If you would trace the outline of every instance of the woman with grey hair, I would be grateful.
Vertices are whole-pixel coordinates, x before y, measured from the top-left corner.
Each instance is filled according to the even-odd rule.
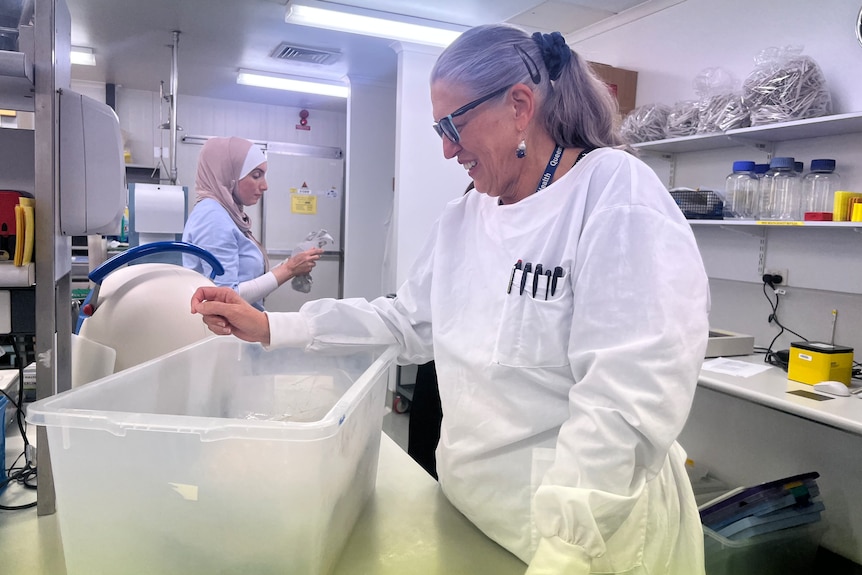
[[[192,300],[192,311],[202,314],[211,331],[273,346],[296,346],[313,349],[342,345],[398,343],[402,363],[436,362],[443,420],[436,456],[440,486],[450,501],[491,538],[529,564],[528,575],[606,573],[695,575],[704,573],[702,530],[685,467],[685,454],[676,441],[690,409],[708,335],[708,283],[695,241],[684,217],[652,170],[625,150],[616,130],[616,107],[607,89],[558,33],[529,35],[509,25],[488,25],[468,30],[441,54],[431,75],[431,101],[445,158],[456,158],[474,180],[476,189],[448,204],[396,298],[365,300],[318,300],[293,314],[257,313],[228,291],[202,287]]]

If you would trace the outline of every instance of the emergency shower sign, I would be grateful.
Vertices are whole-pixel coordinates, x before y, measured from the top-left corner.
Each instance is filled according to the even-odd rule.
[[[298,189],[294,188],[290,188],[291,204],[291,212],[295,214],[308,215],[317,215],[317,196],[312,193],[306,182],[303,182],[302,186]]]

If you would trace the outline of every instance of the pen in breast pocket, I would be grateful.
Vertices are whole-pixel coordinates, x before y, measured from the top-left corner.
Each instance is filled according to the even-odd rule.
[[[507,294],[511,293],[511,290],[513,283],[516,270],[521,269],[522,264],[522,260],[519,259],[514,265],[511,273],[509,283],[508,282]]]
[[[554,270],[551,283],[551,296],[555,295],[557,283],[558,278],[563,277],[563,271],[562,267],[556,266]]]
[[[545,301],[546,299],[547,301],[550,290],[550,284],[552,275],[552,271],[550,269],[546,270],[545,269],[546,284]]]
[[[532,297],[535,298],[537,291],[539,277],[541,277],[543,272],[542,269],[543,268],[542,264],[537,264],[535,269],[532,286]]]
[[[519,295],[523,295],[526,284],[527,276],[531,271],[533,265],[528,261],[525,265],[524,263],[522,278],[521,276]]]

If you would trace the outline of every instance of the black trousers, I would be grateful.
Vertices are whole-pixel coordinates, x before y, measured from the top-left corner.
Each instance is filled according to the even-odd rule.
[[[408,432],[408,454],[437,480],[435,449],[439,441],[442,412],[434,361],[418,366],[413,396],[410,406],[410,414]]]

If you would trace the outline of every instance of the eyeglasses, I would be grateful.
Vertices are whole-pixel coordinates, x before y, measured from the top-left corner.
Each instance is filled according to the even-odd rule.
[[[433,124],[433,128],[441,138],[445,135],[452,143],[458,143],[460,140],[460,135],[454,124],[453,119],[464,114],[485,102],[502,94],[513,86],[506,86],[477,99],[463,106],[452,113]]]

